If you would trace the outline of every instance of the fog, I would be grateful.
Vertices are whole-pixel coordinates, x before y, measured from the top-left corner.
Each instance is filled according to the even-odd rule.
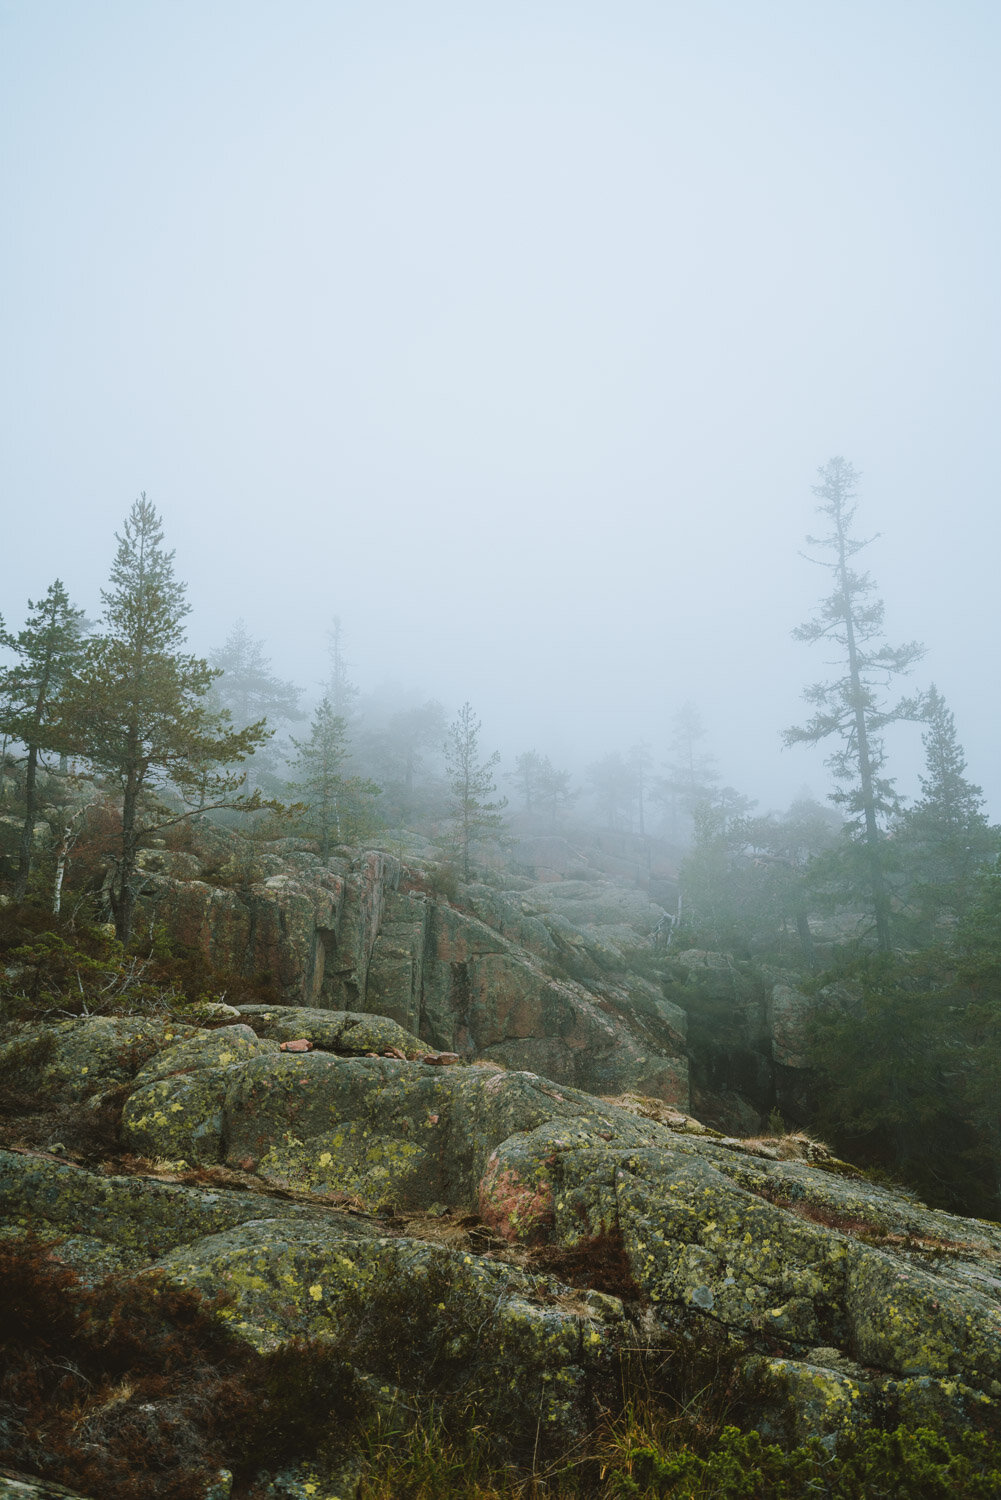
[[[818,466],[840,453],[862,471],[858,532],[879,537],[863,556],[880,588],[890,641],[924,640],[929,653],[907,686],[939,685],[993,817],[1001,817],[997,732],[999,97],[1001,10],[987,2],[757,0],[638,3],[308,3],[0,0],[3,342],[0,610],[14,628],[54,576],[95,616],[123,517],[141,489],[157,504],[191,602],[191,645],[207,655],[239,619],[267,643],[275,671],[318,695],[332,615],[340,616],[353,680],[476,707],[486,747],[510,757],[530,746],[573,768],[645,739],[661,761],[682,702],[696,702],[724,779],[768,807],[785,807],[804,784],[826,796],[823,751],[781,750],[780,730],[807,717],[802,687],[827,675],[823,651],[790,639],[829,586],[804,557]],[[911,795],[922,763],[918,729],[894,731],[892,769]]]

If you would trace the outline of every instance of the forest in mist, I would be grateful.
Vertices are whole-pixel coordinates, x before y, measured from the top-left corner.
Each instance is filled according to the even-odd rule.
[[[925,653],[920,642],[890,643],[875,580],[860,565],[869,541],[857,531],[858,472],[840,456],[820,468],[814,492],[820,524],[810,542],[830,589],[795,631],[802,645],[823,650],[828,675],[807,685],[805,718],[784,730],[785,742],[823,746],[832,787],[825,803],[802,793],[781,810],[760,812],[742,790],[722,782],[695,704],[682,705],[666,746],[626,745],[587,764],[579,780],[538,741],[505,763],[486,737],[473,700],[448,708],[432,698],[365,695],[351,677],[342,622],[330,624],[328,676],[318,702],[272,671],[265,642],[241,621],[208,660],[188,653],[188,593],[156,507],[143,493],[123,521],[98,620],[89,620],[57,578],[16,629],[0,623],[0,748],[4,898],[17,932],[21,903],[60,922],[63,899],[71,897],[70,921],[110,920],[124,949],[151,939],[137,920],[145,881],[144,850],[184,837],[193,820],[220,819],[263,847],[292,838],[326,861],[372,843],[432,860],[438,891],[452,899],[478,881],[505,888],[512,852],[525,837],[567,850],[612,840],[628,883],[640,883],[663,904],[652,953],[633,958],[672,993],[671,950],[705,949],[752,966],[758,985],[773,964],[808,985],[848,982],[847,1001],[829,1009],[812,1044],[821,1084],[811,1107],[835,1138],[854,1138],[946,1203],[986,1212],[995,1200],[998,973],[999,828],[989,822],[982,788],[970,778],[954,715],[939,689],[910,682]],[[887,730],[906,726],[921,740],[924,762],[917,799],[898,794]],[[687,993],[691,1025],[715,1048],[731,1022]]]
[[[983,0],[532,0],[0,0],[0,330],[0,1172],[9,1217],[0,1242],[0,1467],[35,1493],[68,1483],[95,1500],[270,1500],[290,1494],[533,1499],[1001,1495],[1001,766],[997,683],[1001,460],[1001,5]]]
[[[147,843],[200,813],[319,851],[417,837],[452,883],[496,878],[518,837],[616,839],[658,872],[664,942],[792,965],[809,979],[858,963],[899,1062],[922,1027],[916,1076],[959,1091],[957,1118],[982,1121],[991,1047],[999,775],[996,693],[998,311],[997,72],[1001,15],[988,6],[743,4],[514,7],[232,4],[102,7],[0,5],[0,76],[9,144],[0,171],[9,220],[0,265],[10,287],[3,380],[5,509],[0,547],[0,721],[6,874],[15,903],[95,902],[129,944]],[[905,1129],[893,1159],[921,1155]]]
[[[861,523],[892,639],[925,642],[920,682],[943,692],[995,817],[1001,802],[990,664],[996,631],[998,322],[997,13],[990,7],[854,3],[827,12],[790,3],[512,7],[296,4],[98,7],[14,2],[0,8],[0,73],[9,146],[0,163],[8,220],[0,261],[9,287],[3,370],[5,516],[0,561],[0,605],[11,620],[59,574],[77,604],[96,618],[113,530],[143,488],[162,512],[190,592],[192,649],[210,659],[239,621],[311,713],[329,669],[327,632],[337,615],[352,679],[364,696],[441,702],[449,721],[468,698],[506,766],[533,745],[584,787],[588,765],[647,743],[660,772],[685,704],[694,704],[722,779],[769,810],[828,793],[822,751],[778,748],[821,664],[790,637],[819,597],[817,570],[803,558],[816,468],[838,453],[861,470]],[[921,736],[888,729],[900,790],[919,796]]]

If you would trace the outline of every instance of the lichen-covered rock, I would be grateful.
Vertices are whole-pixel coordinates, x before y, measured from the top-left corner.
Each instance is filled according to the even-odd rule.
[[[205,1068],[218,1068],[259,1055],[272,1055],[280,1049],[275,1041],[261,1040],[249,1025],[238,1022],[175,1041],[158,1053],[134,1077],[135,1088],[140,1089],[156,1081]]]
[[[51,1102],[57,1099],[79,1101],[129,1083],[150,1058],[176,1042],[199,1034],[197,1028],[158,1018],[87,1016],[61,1022],[23,1027],[0,1047],[0,1076],[10,1088],[16,1084],[45,1094]]]
[[[328,951],[322,987],[314,989],[313,996],[318,997],[322,989],[323,1001],[332,1008],[355,1010],[361,1009],[366,992],[369,968],[387,902],[397,887],[401,871],[400,860],[382,851],[369,850],[362,853],[353,861],[344,892],[343,909],[339,912],[333,941],[327,944]],[[311,999],[304,994],[307,1004]]]
[[[816,1003],[800,991],[787,984],[780,983],[773,986],[767,1006],[767,1021],[773,1060],[783,1066],[796,1069],[805,1069],[808,1065],[806,1027]]]
[[[0,1206],[8,1230],[33,1230],[41,1236],[60,1235],[62,1256],[71,1247],[70,1261],[82,1269],[137,1268],[177,1247],[190,1244],[263,1215],[274,1221],[305,1222],[330,1227],[341,1215],[320,1205],[302,1204],[236,1188],[187,1185],[146,1175],[102,1175],[40,1154],[0,1151]],[[352,1233],[363,1235],[366,1226],[352,1219]]]
[[[235,885],[215,885],[203,880],[179,879],[166,874],[147,873],[143,899],[159,922],[168,928],[173,938],[220,970],[229,971],[249,979],[266,973],[284,997],[293,1002],[316,1003],[324,988],[328,948],[335,948],[345,889],[343,878],[318,866],[306,870],[289,867],[278,859],[275,872],[260,880],[252,869],[246,883],[236,880],[239,871],[230,872]]]
[[[258,1036],[282,1042],[300,1038],[307,1039],[320,1049],[347,1056],[381,1053],[395,1049],[406,1057],[414,1058],[427,1051],[427,1044],[387,1016],[364,1013],[325,1010],[305,1007],[282,1007],[251,1005],[239,1007],[241,1013]]]
[[[593,1397],[597,1383],[607,1377],[612,1352],[622,1338],[620,1325],[572,1305],[561,1306],[552,1281],[476,1255],[445,1250],[408,1238],[358,1237],[323,1226],[262,1221],[244,1224],[162,1257],[156,1265],[178,1283],[212,1293],[222,1288],[236,1299],[222,1314],[233,1329],[263,1350],[295,1336],[330,1336],[349,1349],[360,1368],[388,1376],[406,1389],[425,1390],[440,1382],[467,1395],[502,1432],[540,1432],[544,1447],[551,1435],[583,1434],[594,1415]]]
[[[574,981],[556,978],[487,924],[447,907],[436,906],[431,913],[428,946],[423,967],[422,1032],[437,1046],[498,1061],[511,1068],[528,1068],[567,1085],[610,1094],[631,1086],[685,1107],[688,1102],[687,1060],[680,1055],[685,1023],[681,1011],[661,1000],[642,1019],[629,991],[610,987],[599,999]]]
[[[48,1158],[10,1152],[0,1158],[8,1233],[33,1228],[66,1236],[66,1255],[97,1270],[110,1264],[157,1265],[177,1279],[235,1296],[228,1315],[245,1336],[263,1345],[299,1333],[326,1333],[350,1345],[360,1366],[404,1388],[427,1366],[448,1389],[465,1380],[496,1396],[499,1422],[527,1421],[528,1403],[565,1432],[579,1430],[614,1341],[592,1305],[519,1269],[510,1260],[573,1266],[577,1281],[601,1267],[600,1292],[627,1312],[620,1320],[639,1343],[709,1320],[741,1351],[778,1429],[797,1437],[895,1413],[974,1422],[1001,1402],[1001,1228],[933,1211],[829,1158],[780,1160],[768,1143],[722,1139],[660,1101],[625,1097],[626,1108],[529,1072],[434,1066],[404,1057],[351,1055],[323,1048],[401,1035],[392,1022],[306,1010],[249,1007],[232,1027],[176,1036],[164,1024],[139,1034],[146,1061],[118,1072],[102,1027],[53,1028],[76,1069],[88,1034],[103,1078],[127,1076],[122,1144],[152,1161],[224,1165],[241,1187],[93,1174]],[[369,1216],[391,1209],[411,1221],[465,1217],[492,1239],[497,1260],[391,1233]],[[317,1047],[306,1053],[281,1052],[279,1037],[315,1026]],[[470,1327],[486,1330],[474,1349]],[[363,1349],[366,1328],[379,1348]]]
[[[381,924],[369,958],[364,998],[366,1009],[388,1017],[415,1034],[420,1029],[424,976],[424,963],[429,917],[429,900],[424,894],[411,891],[398,891],[388,895],[385,902]]]
[[[215,966],[249,981],[266,976],[284,1005],[386,1015],[434,1048],[494,1058],[507,1067],[528,1067],[568,1084],[604,1094],[634,1087],[682,1106],[689,1104],[684,1014],[643,978],[629,973],[623,955],[636,944],[648,947],[667,914],[640,891],[600,879],[536,883],[512,877],[522,889],[501,891],[479,884],[463,889],[464,910],[429,895],[422,872],[382,849],[362,850],[349,859],[324,861],[281,843],[256,847],[206,823],[193,831],[193,850],[175,857],[167,850],[144,851],[142,903],[174,939]]]

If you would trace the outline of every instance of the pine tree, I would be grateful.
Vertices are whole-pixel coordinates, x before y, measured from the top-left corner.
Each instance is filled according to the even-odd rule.
[[[533,749],[522,753],[516,758],[514,771],[506,774],[506,779],[512,781],[522,800],[524,813],[531,815],[545,815],[551,828],[555,828],[559,814],[572,804],[574,795],[570,790],[570,772],[556,770],[548,756],[542,755]]]
[[[476,717],[468,700],[462,707],[449,729],[449,739],[446,746],[446,760],[451,792],[451,805],[454,840],[460,860],[464,881],[470,879],[471,845],[477,839],[500,828],[502,823],[500,813],[507,804],[506,798],[491,802],[487,800],[496,790],[494,770],[501,757],[495,752],[484,761],[480,761],[479,736],[482,725]]]
[[[674,717],[674,731],[665,768],[667,775],[657,779],[652,797],[665,809],[666,836],[678,842],[691,843],[695,808],[713,794],[720,780],[715,758],[705,747],[706,731],[694,703],[686,701]]]
[[[745,943],[749,934],[749,912],[752,882],[748,878],[748,857],[749,815],[755,803],[731,787],[722,787],[695,804],[693,811],[695,839],[693,848],[686,854],[678,873],[685,924],[696,933],[698,942],[714,948],[736,949]]]
[[[271,671],[271,663],[265,653],[263,641],[251,637],[242,618],[236,622],[223,647],[209,654],[209,663],[220,675],[214,686],[214,693],[222,706],[229,711],[234,727],[240,729],[263,718],[273,725],[275,721],[287,721],[301,717],[299,707],[300,690],[291,682],[277,678]]]
[[[102,591],[105,633],[88,642],[81,667],[63,704],[64,728],[76,738],[76,749],[118,782],[122,799],[121,843],[110,894],[118,938],[126,944],[131,939],[138,888],[138,853],[143,842],[156,828],[223,805],[249,811],[263,805],[258,797],[238,796],[244,773],[221,769],[241,762],[269,737],[262,721],[233,731],[227,714],[212,711],[207,696],[216,673],[204,660],[182,653],[188,607],[185,586],[174,576],[174,553],[165,551],[160,517],[144,492],[133,505],[122,529],[107,591]],[[171,793],[180,806],[166,810],[155,794]]]
[[[312,720],[309,739],[303,741],[291,740],[298,754],[292,766],[300,774],[290,782],[290,790],[307,808],[305,825],[319,840],[321,858],[328,858],[334,843],[349,839],[364,829],[372,798],[381,790],[374,782],[358,777],[345,778],[341,772],[348,754],[345,719],[335,714],[329,698],[323,698]]]
[[[885,754],[881,731],[891,723],[923,716],[920,697],[903,698],[889,705],[883,691],[893,678],[907,673],[925,652],[916,641],[894,649],[882,639],[884,603],[874,597],[875,586],[869,574],[857,572],[850,566],[852,558],[870,543],[850,536],[858,472],[839,456],[818,471],[822,482],[812,489],[820,501],[818,511],[829,519],[833,530],[822,538],[807,537],[808,543],[831,552],[831,560],[810,559],[831,572],[835,590],[821,602],[817,617],[794,630],[794,638],[809,643],[834,643],[840,654],[844,672],[832,681],[811,685],[803,695],[817,710],[807,724],[785,730],[784,744],[813,743],[835,736],[842,744],[826,761],[840,785],[832,799],[844,808],[864,842],[867,883],[879,950],[890,950],[890,904],[881,845],[884,821],[899,808],[892,780],[884,775]]]
[[[209,654],[209,663],[219,675],[213,684],[211,695],[216,707],[228,711],[234,728],[239,730],[265,719],[273,732],[278,726],[303,717],[299,706],[300,690],[291,682],[274,676],[262,640],[251,638],[242,619],[232,629],[223,647]],[[279,763],[271,741],[254,759],[254,783],[267,782],[276,775]]]
[[[587,767],[585,774],[590,787],[596,808],[606,827],[611,830],[632,830],[632,812],[637,793],[637,779],[634,767],[626,761],[620,751],[612,751]]]
[[[5,630],[0,620],[0,644],[14,652],[18,660],[0,676],[4,736],[20,741],[27,749],[24,789],[25,815],[20,835],[18,864],[13,893],[15,901],[23,900],[31,869],[37,808],[37,774],[40,751],[65,747],[65,739],[60,736],[60,697],[80,659],[83,647],[84,612],[71,606],[64,584],[57,579],[49,587],[44,600],[28,602],[29,613],[24,628],[15,636]]]
[[[518,755],[515,761],[515,768],[513,772],[505,773],[506,779],[512,781],[521,798],[524,812],[530,814],[537,810],[545,771],[546,759],[535,750],[531,749]]]

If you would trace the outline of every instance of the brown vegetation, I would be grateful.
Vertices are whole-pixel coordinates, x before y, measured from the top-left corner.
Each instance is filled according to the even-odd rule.
[[[200,1500],[222,1466],[247,1480],[264,1464],[302,1457],[351,1428],[362,1406],[352,1373],[329,1345],[300,1342],[260,1355],[229,1333],[217,1317],[221,1303],[172,1286],[154,1274],[112,1275],[89,1287],[54,1257],[54,1244],[31,1239],[0,1244],[0,1463],[108,1500]]]

